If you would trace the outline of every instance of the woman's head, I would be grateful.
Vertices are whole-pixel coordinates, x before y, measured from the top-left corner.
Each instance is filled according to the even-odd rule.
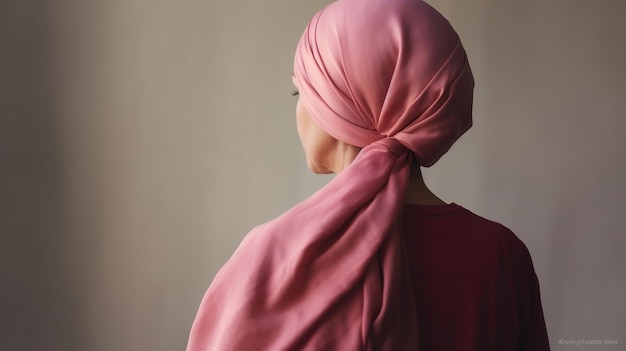
[[[322,174],[335,173],[339,173],[349,165],[359,152],[359,148],[345,143],[334,138],[318,125],[300,99],[298,98],[296,109],[296,116],[297,130],[304,149],[308,167],[315,173]],[[297,88],[297,84],[294,77],[294,84]]]
[[[445,18],[427,4],[418,0],[339,0],[324,8],[313,17],[298,44],[294,65],[294,79],[300,93],[299,110],[314,120],[314,127],[320,128],[332,137],[325,142],[335,140],[359,149],[381,139],[394,138],[412,151],[421,165],[430,166],[446,152],[455,140],[471,126],[473,80],[466,56],[457,35]]]

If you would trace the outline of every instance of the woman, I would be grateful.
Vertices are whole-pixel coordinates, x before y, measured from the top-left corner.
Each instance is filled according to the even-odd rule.
[[[537,280],[528,251],[522,242],[505,227],[482,218],[453,203],[448,205],[424,186],[419,166],[432,166],[471,125],[473,78],[461,41],[448,22],[430,6],[419,0],[338,0],[314,15],[297,46],[293,77],[299,96],[296,113],[299,133],[310,169],[318,173],[338,173],[328,185],[278,218],[254,229],[243,241],[229,262],[221,269],[205,295],[191,331],[187,350],[548,350],[548,345]]]

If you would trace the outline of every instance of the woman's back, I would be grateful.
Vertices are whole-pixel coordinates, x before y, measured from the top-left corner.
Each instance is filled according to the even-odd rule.
[[[418,311],[420,345],[422,350],[546,350],[548,343],[540,299],[538,283],[528,250],[515,234],[502,225],[483,218],[454,203],[447,205],[405,205],[402,214],[404,236]]]

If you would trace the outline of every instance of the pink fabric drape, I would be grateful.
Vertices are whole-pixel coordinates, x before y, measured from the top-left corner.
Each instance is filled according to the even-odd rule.
[[[413,156],[423,165],[430,166],[471,126],[473,80],[465,53],[455,32],[441,15],[424,2],[413,0],[338,0],[317,13],[310,22],[298,45],[294,67],[301,98],[312,116],[329,134],[342,141],[362,148],[354,162],[322,189],[278,218],[256,228],[248,234],[234,254],[217,275],[204,297],[192,328],[187,350],[416,350],[418,345],[417,322],[412,290],[420,288],[411,286],[398,220]]]

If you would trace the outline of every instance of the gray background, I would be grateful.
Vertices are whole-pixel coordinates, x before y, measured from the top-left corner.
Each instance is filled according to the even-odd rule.
[[[294,47],[309,18],[328,1],[244,0],[169,1],[121,0],[97,1],[4,1],[0,7],[0,350],[182,350],[200,299],[213,276],[251,227],[273,218],[316,190],[331,178],[309,173],[296,135],[291,76]],[[529,246],[540,281],[544,310],[553,349],[575,348],[559,344],[559,339],[618,339],[618,345],[580,346],[576,349],[623,349],[626,345],[624,253],[626,154],[624,102],[626,98],[626,2],[619,0],[580,1],[576,0],[478,1],[441,0],[430,2],[448,17],[462,37],[476,78],[475,125],[437,165],[426,171],[427,182],[445,201],[457,203],[508,226]]]

